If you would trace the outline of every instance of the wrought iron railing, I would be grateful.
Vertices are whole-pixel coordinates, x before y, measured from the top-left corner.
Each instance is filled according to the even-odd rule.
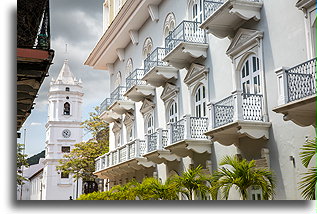
[[[232,95],[218,102],[213,105],[213,123],[214,121],[213,127],[216,128],[227,124],[233,122],[235,118],[240,118],[246,121],[263,121],[263,95],[259,94],[250,94],[242,93],[241,96],[236,96]],[[241,106],[237,106],[239,105],[238,98],[242,101]],[[241,112],[236,109],[236,108],[240,108]],[[236,115],[240,113],[242,115]]]
[[[136,85],[145,85],[146,83],[146,81],[142,81],[142,79],[144,75],[144,70],[142,69],[135,69],[134,71],[129,74],[129,75],[126,79],[126,86],[127,90],[131,88]]]
[[[227,0],[204,0],[203,4],[204,6],[203,12],[204,14],[204,18],[205,20],[215,12],[220,6],[224,4]],[[260,2],[260,0],[245,0],[243,1],[256,2]]]
[[[32,48],[46,50],[50,50],[50,29],[49,0],[18,0],[17,21],[17,47],[22,48]]]
[[[204,30],[200,28],[199,27],[199,22],[192,21],[188,21],[184,20],[165,38],[165,42],[166,54],[168,53],[175,48],[178,44],[182,42],[197,43],[202,43],[202,44],[206,43],[206,34]]]
[[[113,99],[111,98],[106,98],[100,105],[99,113],[101,114],[102,113],[105,111],[107,111],[109,106],[113,103]]]
[[[203,13],[204,11],[204,18],[205,20],[217,10],[225,1],[226,0],[204,0],[203,4],[204,6]]]
[[[163,149],[166,145],[167,147],[168,139],[168,130],[166,130],[158,129],[157,131],[151,134],[147,135],[147,153],[158,150]]]
[[[307,61],[285,71],[286,73],[287,82],[288,102],[290,102],[304,98],[311,95],[316,94],[316,58]]]
[[[125,94],[127,87],[125,86],[119,86],[111,93],[110,97],[113,99],[113,103],[114,102],[118,100],[125,100],[126,98],[127,97],[123,96]]]
[[[217,127],[224,125],[228,123],[233,122],[234,108],[233,97],[232,95],[214,104],[214,117],[213,115],[214,122],[214,126]]]
[[[163,59],[165,56],[166,51],[165,48],[159,47],[157,47],[144,61],[144,74],[145,74],[150,71],[150,70],[156,66],[163,66],[168,65],[168,63],[163,61]]]
[[[173,144],[180,141],[187,139],[199,140],[206,139],[207,139],[207,136],[203,133],[207,132],[208,126],[208,118],[198,117],[193,117],[189,115],[185,115],[184,118],[176,122],[171,124],[171,129],[170,127],[171,133],[171,139],[170,143]]]
[[[145,152],[146,145],[144,140],[135,140],[130,142],[125,145],[121,146],[116,149],[101,156],[95,159],[95,171],[99,171],[127,161],[137,157],[141,157]]]

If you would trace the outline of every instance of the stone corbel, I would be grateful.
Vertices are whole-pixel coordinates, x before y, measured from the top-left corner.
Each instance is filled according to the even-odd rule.
[[[159,12],[158,5],[148,5],[148,11],[152,20],[153,21],[154,21],[158,22],[159,18]]]

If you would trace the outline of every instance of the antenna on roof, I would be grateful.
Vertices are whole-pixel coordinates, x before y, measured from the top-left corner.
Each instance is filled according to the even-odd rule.
[[[68,60],[68,51],[67,46],[68,46],[66,42],[65,47],[65,60]]]

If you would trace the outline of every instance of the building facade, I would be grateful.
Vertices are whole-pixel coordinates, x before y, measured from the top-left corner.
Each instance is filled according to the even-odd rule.
[[[248,160],[256,160],[257,167],[267,167],[275,173],[277,187],[275,199],[302,199],[298,187],[298,183],[306,169],[301,164],[299,155],[300,149],[306,139],[315,139],[316,51],[315,53],[316,3],[311,0],[282,0],[278,1],[258,0],[182,0],[178,1],[164,0],[127,0],[120,8],[115,16],[109,14],[109,8],[104,9],[104,33],[84,64],[97,69],[109,70],[111,94],[101,105],[101,117],[110,124],[110,152],[96,159],[96,176],[107,180],[107,189],[117,184],[124,184],[132,179],[142,180],[146,176],[159,177],[163,182],[168,177],[199,165],[211,172],[217,169],[219,161],[226,155],[237,155]],[[239,199],[239,194],[233,191],[229,199]],[[115,3],[120,3],[106,0],[103,6]],[[250,200],[257,190],[250,191]],[[110,25],[109,16],[113,17]]]
[[[43,172],[42,193],[42,200],[68,200],[71,195],[73,199],[77,198],[82,192],[82,181],[80,180],[75,182],[71,174],[64,173],[56,170],[56,168],[59,164],[59,160],[62,159],[64,154],[69,153],[76,143],[82,142],[82,129],[81,125],[82,120],[81,116],[82,108],[82,100],[83,96],[81,79],[76,79],[70,70],[68,63],[66,59],[62,68],[56,80],[52,78],[48,95],[48,121],[46,125],[45,159],[43,162],[44,166]]]

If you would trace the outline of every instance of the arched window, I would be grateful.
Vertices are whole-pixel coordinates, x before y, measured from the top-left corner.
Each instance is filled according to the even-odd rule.
[[[173,31],[174,30],[176,21],[175,16],[173,13],[169,13],[166,17],[165,19],[164,26],[164,40],[165,38],[165,37],[169,35],[169,33]]]
[[[121,85],[122,81],[122,76],[120,71],[118,71],[116,77],[115,83],[115,87],[117,87]]]
[[[261,94],[260,79],[259,62],[259,58],[254,55],[250,55],[245,61],[242,67],[241,72],[241,87],[243,91],[243,93],[248,94]]]
[[[195,97],[195,105],[194,103],[195,111],[195,116],[198,117],[206,117],[206,89],[204,85],[200,85],[196,90]]]
[[[149,37],[147,38],[146,38],[143,46],[143,50],[142,53],[144,58],[145,58],[150,55],[152,51],[153,45],[152,39]]]
[[[201,23],[203,19],[203,0],[193,0],[190,5],[190,16],[191,20],[197,22]]]
[[[71,88],[67,87],[66,86],[65,91],[70,91],[70,89]]]
[[[146,132],[147,134],[151,134],[154,133],[154,118],[152,114],[148,117],[148,118],[146,122],[146,128],[147,128]]]
[[[178,109],[177,104],[174,100],[169,107],[168,116],[170,117],[168,118],[169,122],[174,123],[178,121]]]
[[[129,58],[126,64],[125,74],[128,75],[133,71],[133,63],[131,58]]]
[[[64,105],[64,109],[63,114],[66,115],[70,115],[70,105],[67,101]]]

